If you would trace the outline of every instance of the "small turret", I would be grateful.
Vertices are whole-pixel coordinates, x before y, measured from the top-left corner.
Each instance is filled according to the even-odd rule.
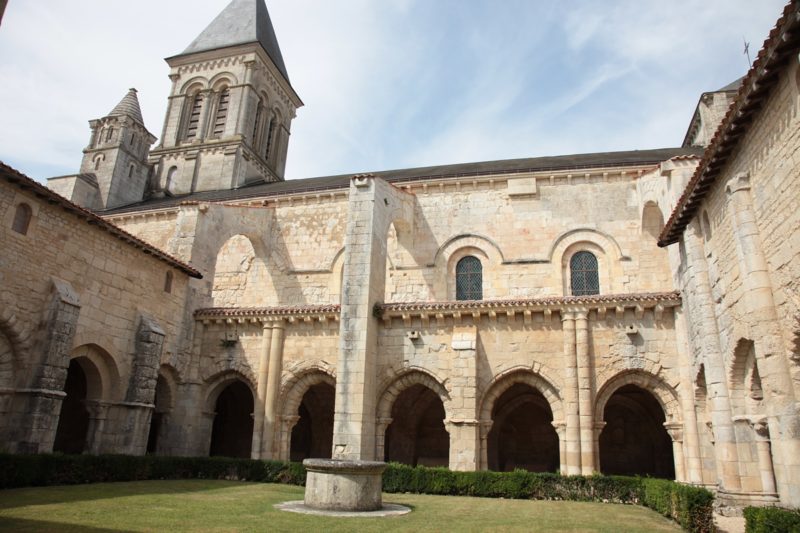
[[[150,167],[147,161],[150,149],[156,138],[145,128],[136,90],[132,88],[106,117],[89,121],[91,129],[90,144],[85,148],[79,174],[50,178],[47,183],[51,189],[84,207],[98,210],[109,209],[141,201],[145,196],[150,176]]]

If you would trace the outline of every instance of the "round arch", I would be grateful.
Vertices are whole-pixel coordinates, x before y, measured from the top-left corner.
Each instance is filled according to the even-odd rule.
[[[540,392],[548,402],[553,416],[553,421],[560,421],[564,419],[562,400],[552,382],[540,373],[536,373],[528,368],[512,368],[496,376],[489,385],[481,401],[479,412],[479,421],[489,423],[492,419],[492,411],[498,398],[506,391],[516,384],[523,384],[528,385]]]
[[[652,394],[661,407],[666,418],[666,423],[680,423],[682,420],[680,407],[677,395],[674,389],[655,375],[639,370],[628,370],[617,374],[609,379],[599,388],[595,402],[594,419],[599,422],[603,420],[606,405],[613,394],[619,389],[627,385],[634,385]]]
[[[256,388],[253,381],[245,374],[236,370],[225,370],[215,374],[209,378],[205,380],[204,393],[204,411],[209,412],[214,412],[217,400],[221,392],[235,381],[241,381],[250,391],[254,398],[256,398]]]
[[[378,419],[391,417],[391,412],[394,402],[403,391],[415,385],[421,385],[433,391],[441,400],[445,408],[446,418],[450,418],[450,395],[442,383],[434,376],[430,373],[422,369],[416,368],[404,370],[391,378],[388,384],[383,387],[383,391],[380,395],[376,413]]]
[[[311,365],[299,371],[293,372],[288,379],[286,379],[281,388],[281,403],[282,407],[281,412],[284,417],[296,416],[305,394],[312,387],[322,383],[327,384],[335,388],[336,382],[334,374],[325,366],[317,364]]]

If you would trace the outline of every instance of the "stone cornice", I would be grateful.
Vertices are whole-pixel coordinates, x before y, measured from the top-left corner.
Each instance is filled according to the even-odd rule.
[[[394,319],[401,319],[408,324],[413,319],[420,319],[424,324],[432,319],[440,323],[446,318],[452,318],[457,322],[469,316],[475,320],[486,318],[492,320],[503,314],[511,318],[521,315],[527,324],[535,313],[541,313],[547,321],[556,313],[563,317],[566,313],[587,313],[594,310],[600,320],[610,313],[621,319],[626,311],[632,311],[637,319],[641,318],[646,310],[651,310],[659,321],[665,309],[680,306],[682,296],[677,292],[608,295],[555,297],[472,301],[404,302],[377,304],[373,313],[387,323]],[[239,308],[207,308],[195,310],[195,319],[205,324],[220,323],[234,324],[271,322],[284,320],[290,323],[339,321],[340,304],[321,305]]]

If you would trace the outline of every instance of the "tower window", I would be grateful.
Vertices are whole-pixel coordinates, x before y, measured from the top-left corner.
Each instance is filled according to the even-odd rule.
[[[105,140],[106,142],[110,142],[112,138],[114,132],[114,128],[112,127],[106,131],[106,136]]]
[[[191,101],[190,112],[187,124],[185,139],[190,140],[196,138],[198,132],[203,101],[203,95],[198,92],[193,97]]]
[[[263,100],[259,98],[256,109],[252,137],[252,143],[253,149],[257,151],[260,144],[261,130],[262,126],[263,106]]]
[[[219,93],[217,107],[214,124],[213,134],[216,138],[222,135],[224,131],[227,115],[229,104],[230,94],[229,89],[225,88]]]
[[[574,254],[570,260],[570,267],[571,289],[573,296],[590,295],[599,294],[599,285],[598,264],[597,259],[591,252],[585,251],[581,251]]]
[[[270,152],[274,143],[275,134],[277,118],[273,115],[270,120],[269,126],[267,134],[266,145],[264,152],[264,159],[269,160],[270,156]]]
[[[32,211],[29,205],[25,203],[21,203],[17,205],[14,218],[12,225],[12,230],[23,235],[26,235],[29,228],[30,222],[32,215]]]
[[[456,268],[456,300],[482,300],[482,265],[479,259],[473,256],[466,256],[458,261]]]
[[[134,165],[132,165],[129,167],[128,174],[128,178],[132,178],[133,177],[134,169]]]

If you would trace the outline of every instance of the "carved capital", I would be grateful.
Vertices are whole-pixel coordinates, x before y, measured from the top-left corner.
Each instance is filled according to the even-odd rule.
[[[747,191],[751,189],[750,182],[750,178],[749,173],[740,173],[736,175],[729,180],[726,185],[726,192],[730,195],[742,191]]]
[[[674,442],[682,442],[683,438],[683,423],[667,422],[663,424],[665,428]]]

